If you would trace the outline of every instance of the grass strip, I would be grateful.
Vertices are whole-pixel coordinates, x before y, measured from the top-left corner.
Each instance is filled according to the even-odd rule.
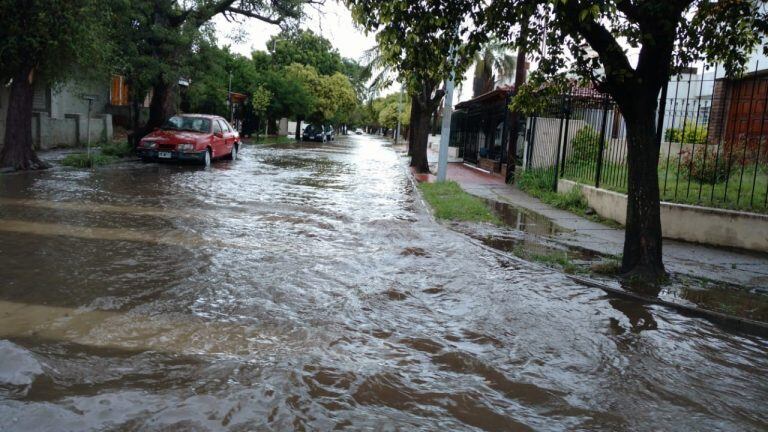
[[[436,183],[420,183],[419,187],[425,199],[435,211],[435,216],[439,219],[455,221],[480,222],[487,222],[497,224],[502,222],[490,210],[484,201],[463,191],[459,185],[453,181]]]

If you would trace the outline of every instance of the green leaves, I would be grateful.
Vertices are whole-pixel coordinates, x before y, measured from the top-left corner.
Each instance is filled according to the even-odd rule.
[[[105,73],[107,61],[114,47],[109,37],[109,24],[113,14],[109,7],[96,0],[32,0],[21,2],[14,0],[0,0],[0,80],[6,82],[21,70],[34,68],[36,79],[54,83],[59,82],[75,74],[79,76],[91,74]]]
[[[412,92],[417,91],[418,84],[428,81],[437,84],[449,77],[454,70],[460,75],[470,64],[474,53],[470,50],[458,49],[465,43],[462,39],[462,22],[468,14],[477,13],[484,5],[480,3],[468,0],[414,2],[406,0],[347,0],[347,4],[351,9],[359,24],[372,32],[376,32],[382,62],[396,70],[402,81],[409,83]],[[453,58],[449,54],[453,47],[456,54]]]
[[[343,67],[342,58],[329,40],[316,34],[310,30],[299,30],[284,31],[270,39],[267,44],[268,49],[272,57],[273,64],[277,67],[285,67],[295,63],[314,67],[321,75],[331,75],[336,72],[341,71]]]
[[[588,18],[596,21],[599,17],[600,13],[600,9],[598,5],[593,5],[580,11],[579,16],[579,20],[583,22]]]

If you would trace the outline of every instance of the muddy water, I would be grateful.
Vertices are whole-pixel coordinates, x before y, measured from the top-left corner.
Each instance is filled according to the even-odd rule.
[[[187,167],[128,164],[108,170],[85,171],[63,170],[0,177],[0,430],[180,430],[759,430],[768,427],[765,402],[768,397],[768,340],[728,332],[707,321],[606,296],[602,291],[572,284],[560,275],[503,259],[430,220],[394,152],[373,138],[352,137],[326,145],[248,147],[236,163],[219,163],[209,170]]]

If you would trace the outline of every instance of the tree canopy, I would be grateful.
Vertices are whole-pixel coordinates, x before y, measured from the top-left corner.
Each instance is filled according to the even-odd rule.
[[[103,71],[113,47],[109,37],[108,26],[112,16],[111,11],[96,0],[32,0],[21,2],[14,0],[0,0],[0,78],[5,84],[22,72],[27,74],[32,71],[35,79],[50,83],[60,82],[74,74],[87,73],[95,69]]]
[[[278,68],[290,66],[294,63],[313,67],[320,75],[329,75],[342,70],[343,65],[341,56],[328,39],[317,35],[311,30],[298,29],[284,30],[271,38],[266,44],[274,66]]]
[[[0,152],[0,167],[10,167],[16,169],[37,169],[46,167],[33,150],[32,131],[31,124],[32,120],[33,86],[38,82],[54,85],[73,75],[82,76],[93,75],[104,71],[113,45],[108,37],[108,26],[111,16],[109,8],[102,7],[101,2],[93,0],[30,0],[22,2],[11,0],[0,0],[0,80],[10,87],[3,148]]]

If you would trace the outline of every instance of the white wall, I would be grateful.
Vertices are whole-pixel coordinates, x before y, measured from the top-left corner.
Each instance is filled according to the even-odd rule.
[[[667,238],[717,246],[734,247],[768,253],[768,215],[672,203],[661,202],[661,213],[662,235]],[[626,223],[627,195],[579,184],[561,178],[558,182],[558,193],[566,193],[575,187],[580,187],[589,205],[602,217],[616,221],[623,225]]]
[[[87,117],[88,109],[88,102],[83,99],[83,95],[89,95],[95,97],[92,107],[90,123],[91,141],[93,143],[112,138],[113,131],[112,116],[104,112],[109,101],[109,82],[106,78],[103,83],[95,82],[84,84],[67,83],[53,88],[40,84],[37,91],[43,92],[48,103],[44,109],[35,111],[32,120],[32,130],[34,146],[39,149],[48,149],[56,147],[68,147],[83,145],[87,142],[88,121]],[[3,143],[5,134],[5,123],[7,114],[9,91],[8,87],[0,87],[0,147]]]

